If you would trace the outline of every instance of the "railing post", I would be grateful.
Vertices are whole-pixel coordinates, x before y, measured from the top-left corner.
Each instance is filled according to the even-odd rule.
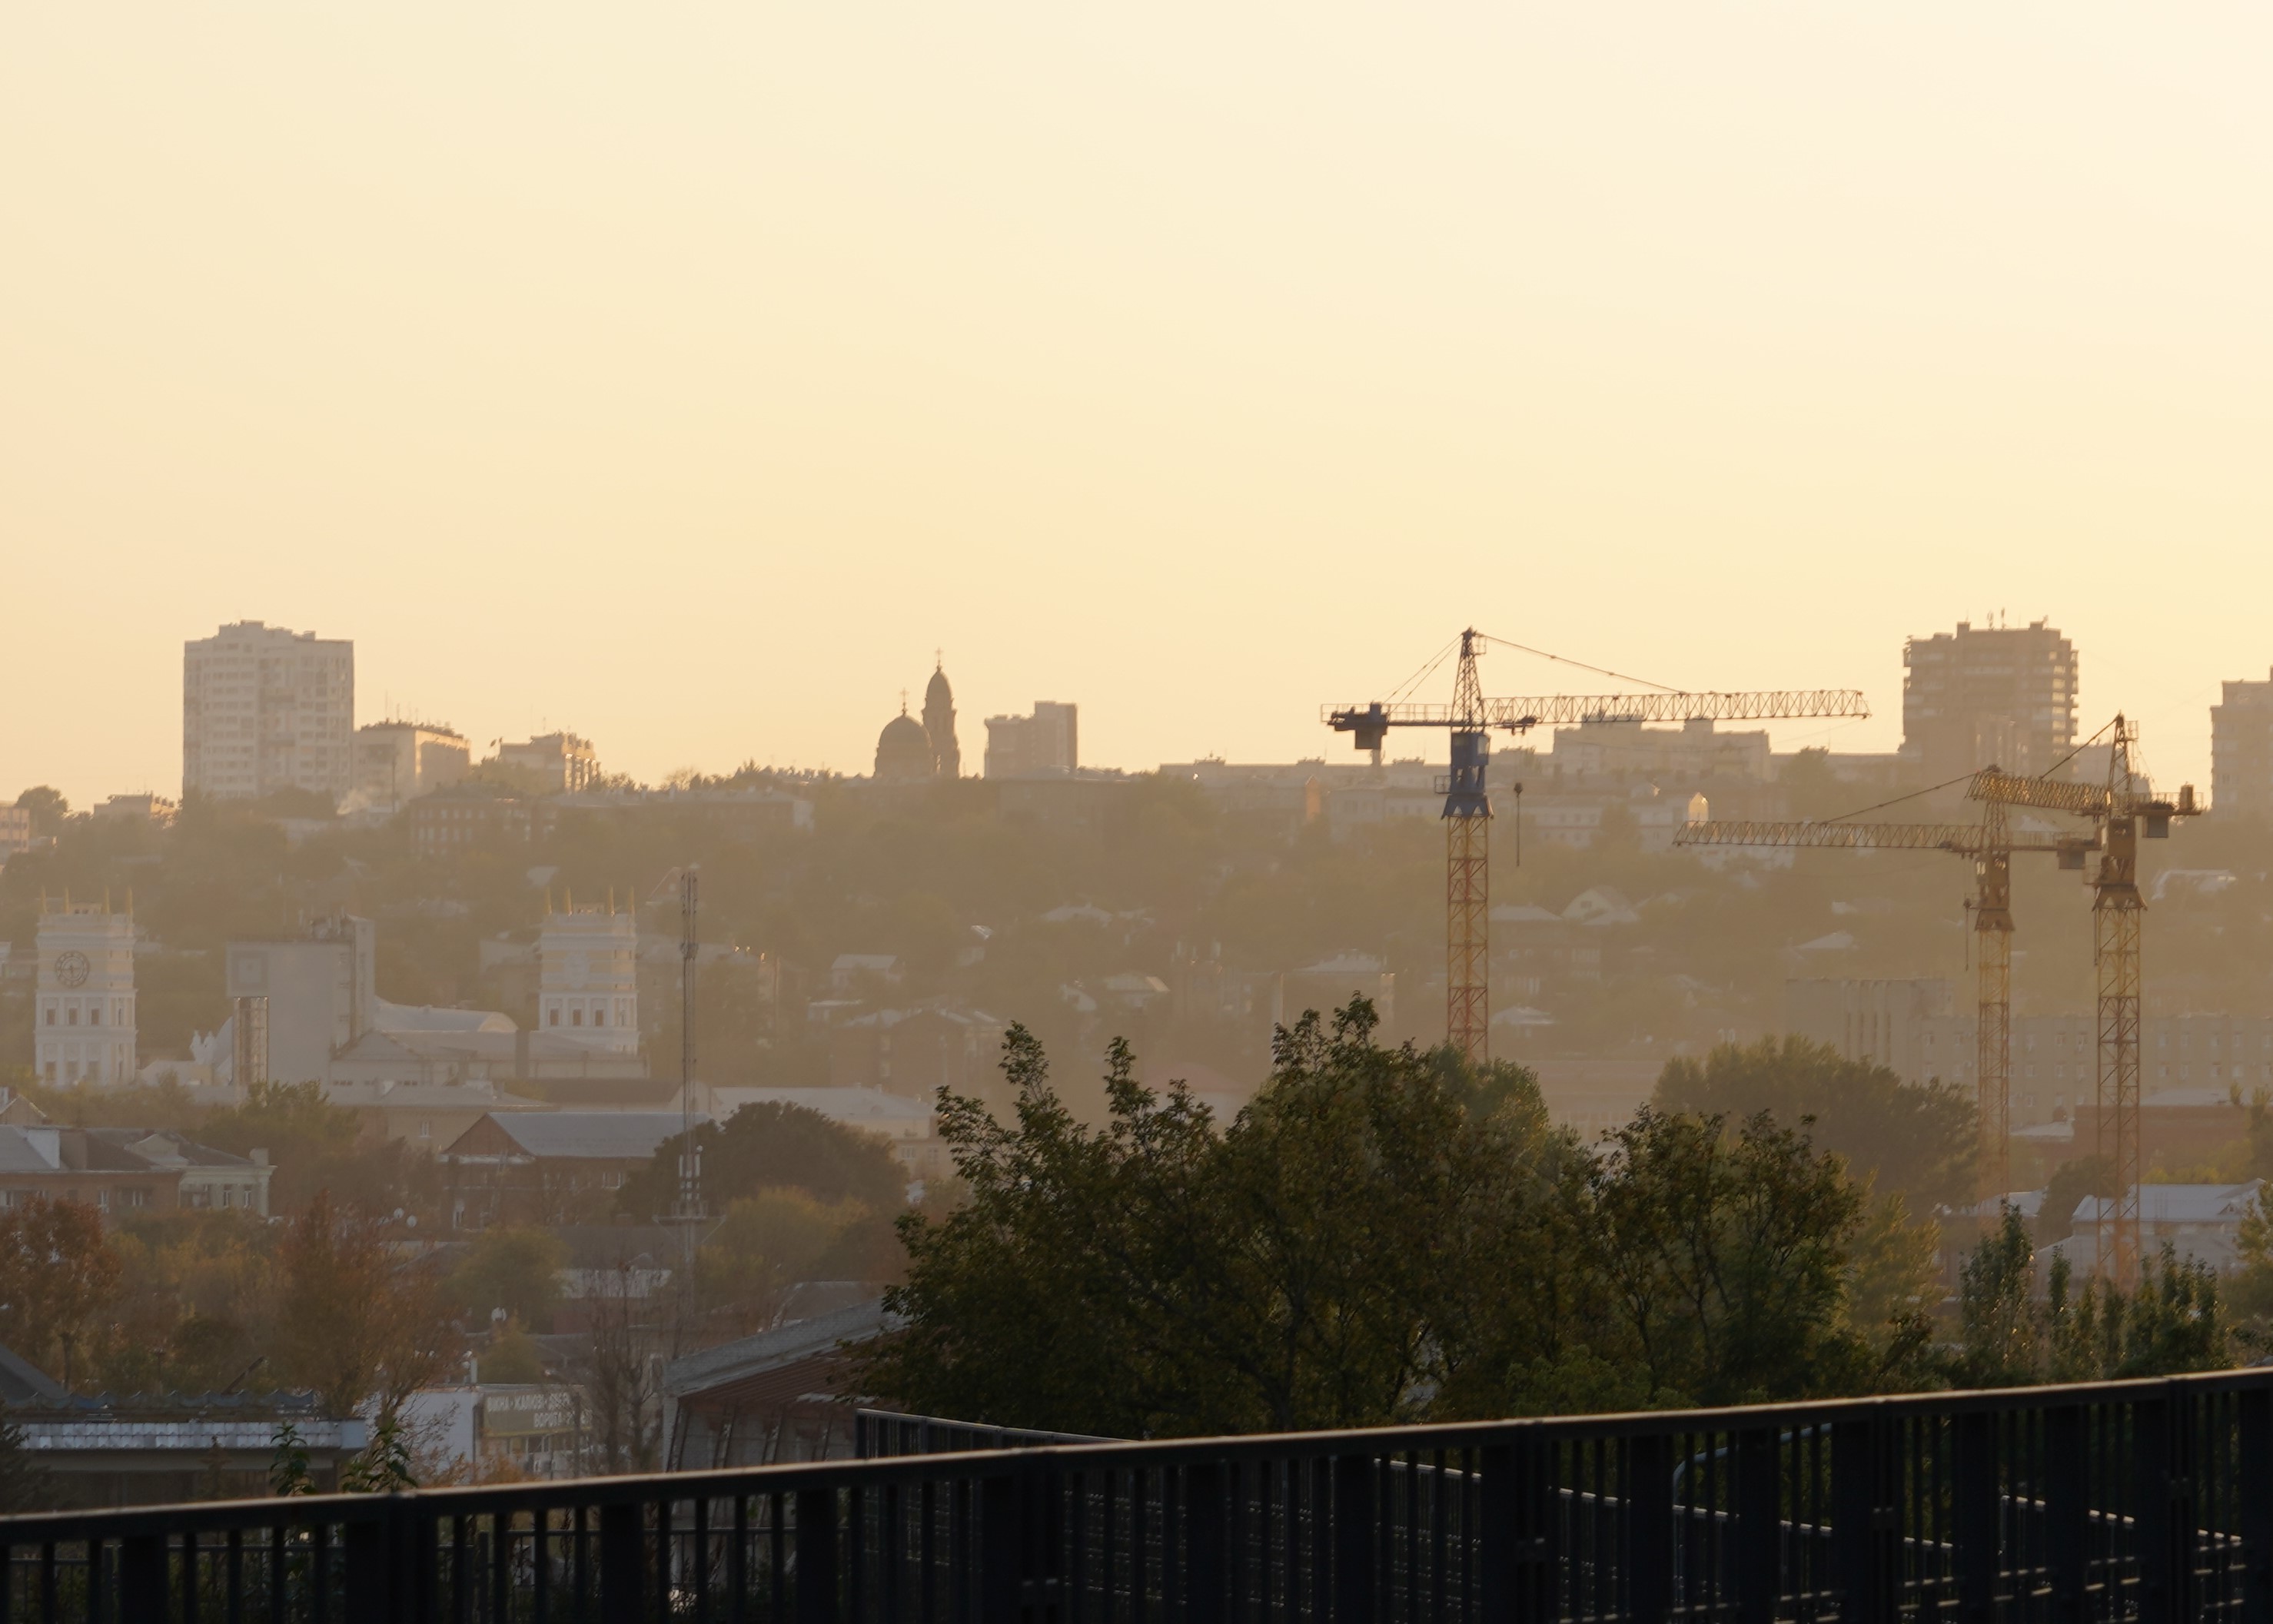
[[[1995,1452],[1995,1416],[1979,1411],[1960,1414],[1951,1420],[1953,1453],[1952,1490],[1954,1500],[1951,1534],[1960,1620],[1965,1624],[1988,1624],[1994,1605],[1999,1564],[2000,1466]]]
[[[1737,1510],[1734,1558],[1738,1619],[1748,1624],[1773,1624],[1781,1588],[1782,1477],[1776,1432],[1755,1427],[1739,1433],[1735,1441]]]
[[[2063,1404],[2049,1410],[2044,1417],[2044,1447],[2043,1496],[2045,1503],[2045,1567],[2050,1596],[2049,1617],[2056,1624],[2081,1624],[2086,1616],[2090,1496],[2087,1434],[2089,1415],[2082,1404]]]
[[[1225,1467],[1218,1462],[1201,1462],[1186,1468],[1183,1500],[1186,1526],[1186,1618],[1193,1624],[1220,1624],[1227,1617]]]
[[[2181,1615],[2173,1610],[2172,1577],[2174,1526],[2171,1459],[2173,1429],[2169,1400],[2161,1396],[2134,1399],[2132,1408],[2135,1456],[2134,1493],[2139,1571],[2136,1624],[2182,1624]]]
[[[398,1624],[399,1615],[394,1590],[396,1553],[392,1548],[392,1507],[381,1501],[371,1508],[379,1515],[347,1521],[342,1532],[344,1565],[343,1585],[347,1624]]]
[[[798,1568],[795,1592],[797,1624],[831,1624],[838,1618],[839,1581],[839,1546],[836,1492],[832,1489],[807,1489],[796,1492],[796,1559]]]
[[[1377,1618],[1378,1534],[1377,1462],[1370,1456],[1338,1456],[1333,1464],[1333,1624],[1369,1624]]]
[[[611,1624],[636,1624],[646,1616],[646,1545],[644,1532],[644,1509],[638,1502],[604,1504],[599,1513],[600,1590],[603,1616]]]
[[[1898,1613],[1899,1512],[1887,1492],[1886,1416],[1875,1409],[1861,1418],[1834,1423],[1832,1433],[1834,1572],[1841,1597],[1840,1617],[1845,1624],[1892,1624]]]
[[[1482,1618],[1489,1624],[1532,1624],[1554,1618],[1557,1595],[1554,1539],[1557,1526],[1555,1487],[1549,1469],[1556,1448],[1527,1426],[1511,1444],[1488,1446],[1480,1452],[1482,1524],[1479,1534]]]
[[[2165,1521],[2164,1537],[2158,1546],[2146,1549],[2160,1560],[2165,1600],[2164,1617],[2174,1620],[2192,1620],[2197,1616],[2196,1509],[2198,1492],[2194,1478],[2200,1404],[2192,1384],[2180,1378],[2169,1382],[2162,1405],[2164,1439],[2159,1458],[2163,1469],[2162,1501]]]
[[[2273,1624],[2273,1389],[2258,1383],[2238,1393],[2238,1530],[2242,1540],[2243,1578],[2242,1618],[2246,1624]]]
[[[1675,1605],[1673,1577],[1674,1503],[1671,1441],[1666,1434],[1636,1436],[1627,1441],[1623,1501],[1632,1568],[1628,1575],[1631,1615],[1636,1624],[1662,1624]]]
[[[169,1616],[169,1553],[166,1535],[132,1535],[120,1541],[119,1583],[119,1615],[122,1620],[161,1620]]]

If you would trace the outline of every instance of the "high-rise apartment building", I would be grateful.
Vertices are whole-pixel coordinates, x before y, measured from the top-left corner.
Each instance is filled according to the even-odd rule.
[[[184,795],[254,799],[288,788],[314,791],[338,802],[349,794],[355,782],[353,644],[249,621],[221,626],[214,637],[185,642],[184,691]]]
[[[1072,775],[1078,764],[1076,705],[1039,700],[1029,716],[1007,715],[986,718],[987,740],[984,770],[987,778],[1006,778]]]
[[[103,1088],[131,1083],[136,1078],[136,1014],[134,984],[134,929],[131,912],[113,913],[107,904],[71,903],[67,899],[60,904],[43,904],[36,929],[37,977],[34,1007],[35,1075],[52,1087],[84,1082]]]
[[[394,721],[364,725],[355,735],[356,790],[369,806],[394,811],[417,797],[462,781],[470,768],[470,748],[467,740],[454,730],[439,724]]]
[[[1928,781],[1939,782],[1992,764],[2021,774],[2044,774],[2069,752],[2074,743],[2078,659],[2074,645],[2040,619],[2024,627],[1957,625],[1954,632],[1908,640],[1904,648],[1903,754],[1917,763]]]
[[[619,912],[611,906],[573,906],[546,915],[538,936],[538,1029],[546,1035],[574,1039],[589,1047],[627,1055],[638,1053],[637,962],[638,939],[635,916],[628,909]]]
[[[2254,817],[2273,816],[2273,680],[2224,682],[2222,703],[2211,707],[2212,743],[2212,804],[2219,812]]]

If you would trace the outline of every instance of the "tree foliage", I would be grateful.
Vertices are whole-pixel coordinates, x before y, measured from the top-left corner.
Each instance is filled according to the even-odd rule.
[[[1764,1111],[1787,1129],[1806,1128],[1812,1144],[1842,1158],[1852,1174],[1884,1194],[1902,1194],[1917,1209],[1958,1203],[1970,1197],[1977,1133],[1974,1105],[1961,1089],[1939,1081],[1908,1086],[1888,1067],[1845,1059],[1828,1046],[1786,1035],[1744,1045],[1720,1044],[1700,1061],[1680,1057],[1667,1062],[1654,1098],[1659,1110],[1719,1115],[1742,1121]]]
[[[393,1416],[409,1395],[448,1366],[455,1351],[439,1283],[424,1262],[400,1261],[377,1220],[334,1207],[321,1192],[292,1225],[281,1247],[281,1299],[274,1341],[276,1360],[284,1381],[316,1391],[334,1415],[347,1415],[372,1400],[379,1416]]]
[[[0,1212],[0,1341],[30,1361],[49,1369],[59,1369],[58,1359],[93,1353],[93,1333],[120,1284],[121,1262],[93,1208],[36,1194]]]
[[[713,1209],[777,1188],[800,1188],[824,1203],[851,1199],[879,1210],[892,1211],[903,1204],[906,1176],[887,1145],[802,1106],[769,1100],[743,1106],[724,1124],[698,1123],[692,1137],[700,1153],[704,1194]],[[626,1177],[617,1202],[619,1212],[641,1219],[669,1211],[676,1197],[682,1136],[674,1135],[659,1145],[649,1165]]]
[[[1550,1129],[1527,1075],[1464,1076],[1456,1059],[1375,1044],[1371,1008],[1359,999],[1325,1024],[1314,1013],[1279,1037],[1274,1073],[1250,1106],[1225,1126],[1181,1087],[1157,1094],[1136,1083],[1134,1054],[1116,1044],[1105,1080],[1108,1120],[1085,1129],[1052,1089],[1041,1046],[1022,1028],[1008,1037],[1003,1067],[1016,1104],[1007,1124],[971,1099],[942,1096],[942,1124],[970,1200],[944,1218],[904,1217],[909,1278],[888,1298],[906,1325],[867,1357],[864,1388],[931,1411],[1061,1430],[1134,1435],[1361,1426],[1419,1418],[1796,1396],[1916,1379],[1916,1305],[1874,1324],[1856,1314],[1906,1295],[1882,1283],[1865,1294],[1856,1243],[1869,1227],[1864,1197],[1835,1157],[1763,1116],[1733,1126],[1722,1119],[1650,1111],[1599,1151]],[[1917,1254],[1879,1238],[1878,1275],[1912,1279]]]

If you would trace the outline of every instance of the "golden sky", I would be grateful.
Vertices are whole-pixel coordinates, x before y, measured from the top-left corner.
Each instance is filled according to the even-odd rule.
[[[1901,640],[1996,612],[2053,618],[2082,649],[2085,730],[2120,705],[2142,717],[2157,773],[2202,778],[2217,685],[2273,666],[2273,11],[2256,4],[18,4],[0,18],[0,598],[8,610],[0,794],[51,781],[74,797],[178,785],[180,642],[242,617],[356,640],[361,720],[395,707],[451,721],[476,740],[566,724],[636,775],[756,760],[866,771],[877,730],[944,647],[975,766],[986,714],[1078,700],[1088,761],[1138,767],[1204,753],[1270,760],[1337,748],[1316,707],[1388,688],[1463,625],[1690,686],[1857,685],[1879,717],[1779,730],[1778,743],[1888,749],[1899,740]],[[1487,692],[1568,686],[1564,672],[1496,654]]]

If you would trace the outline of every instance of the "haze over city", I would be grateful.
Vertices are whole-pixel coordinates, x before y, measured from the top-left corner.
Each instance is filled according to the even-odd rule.
[[[46,8],[15,19],[0,70],[0,168],[16,228],[0,277],[0,509],[11,604],[11,647],[41,698],[0,716],[0,791],[52,782],[79,799],[178,782],[178,642],[244,617],[356,640],[360,711],[439,715],[483,739],[572,725],[637,777],[761,760],[859,771],[877,723],[943,647],[974,713],[1078,694],[1091,760],[1134,769],[1205,754],[1274,760],[1331,750],[1317,707],[1393,685],[1464,624],[1678,685],[1863,687],[1872,722],[1776,732],[1864,750],[1897,742],[1901,639],[1962,618],[2049,617],[2084,649],[2082,715],[2134,714],[2158,774],[2208,781],[2205,713],[2221,679],[2263,676],[2273,313],[2273,121],[2261,92],[2273,23],[2249,8],[1741,8],[1152,10],[1144,24],[1025,5],[895,16],[684,8],[665,26],[597,5],[340,14],[250,4],[210,15]],[[1507,656],[1489,670],[1497,692],[1559,686]]]
[[[2273,1618],[2273,11],[2234,6],[1725,4],[821,7],[219,4],[18,8],[0,49],[0,588],[11,681],[0,705],[0,1624],[155,1619],[1288,1619]]]

